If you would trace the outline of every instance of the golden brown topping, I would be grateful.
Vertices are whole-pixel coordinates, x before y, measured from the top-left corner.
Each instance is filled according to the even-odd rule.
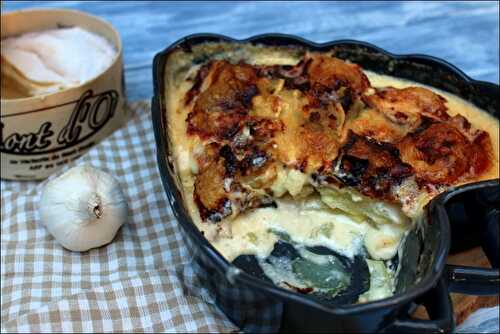
[[[311,87],[318,85],[329,88],[332,90],[337,90],[342,87],[348,87],[353,90],[354,93],[359,95],[366,91],[370,84],[368,79],[359,66],[355,64],[349,64],[337,58],[324,56],[313,56],[310,64],[308,68],[308,72],[311,83]]]
[[[358,136],[350,131],[346,145],[341,149],[341,153],[339,164],[339,171],[335,175],[347,185],[356,187],[359,191],[368,196],[392,200],[391,187],[400,183],[402,179],[412,175],[413,171],[411,166],[401,161],[398,150],[392,144],[382,144],[366,138]]]
[[[216,222],[231,214],[242,212],[251,208],[274,205],[273,201],[265,191],[272,183],[276,177],[276,164],[268,152],[262,151],[256,146],[250,146],[242,149],[234,148],[227,144],[221,147],[211,142],[197,158],[199,172],[196,176],[194,187],[194,197],[202,219],[208,221]]]
[[[440,184],[450,184],[457,180],[460,176],[467,172],[470,167],[470,159],[473,152],[473,148],[464,135],[453,126],[448,123],[434,123],[424,130],[410,135],[405,138],[397,145],[401,153],[402,160],[414,167],[417,177],[428,182]]]
[[[337,120],[333,113],[323,113],[320,111],[314,111],[309,114],[309,118],[301,127],[298,133],[298,137],[300,140],[300,145],[299,166],[304,171],[312,172],[323,166],[330,165],[333,160],[337,157],[338,151],[340,145],[339,138],[337,131],[338,127]]]
[[[194,191],[194,197],[199,209],[202,220],[219,221],[226,216],[231,214],[231,204],[224,189],[225,168],[223,160],[217,159],[209,163],[205,168],[201,169],[195,180]]]
[[[491,141],[489,136],[485,131],[481,131],[479,135],[476,137],[472,143],[471,158],[471,167],[469,171],[470,176],[473,177],[480,175],[485,172],[491,167],[493,159],[493,150]]]
[[[425,88],[417,87],[411,87],[402,89],[390,88],[378,89],[374,95],[363,96],[363,100],[367,105],[380,111],[393,122],[397,124],[410,124],[414,128],[418,127],[422,116],[437,120],[445,120],[449,117],[446,112],[447,108],[445,104],[446,100],[442,97]]]
[[[279,66],[261,67],[258,72],[267,78],[280,78],[285,80],[285,87],[289,89],[296,89],[304,93],[308,98],[309,102],[308,107],[310,109],[323,107],[333,103],[341,105],[346,112],[348,111],[355,100],[370,87],[369,80],[358,65],[347,63],[339,59],[333,57],[317,55],[304,57],[296,66]]]
[[[225,217],[252,208],[274,204],[270,195],[274,182],[278,182],[283,169],[298,169],[304,177],[312,176],[316,184],[330,183],[355,187],[364,195],[390,201],[397,200],[394,189],[404,179],[414,175],[420,184],[450,184],[484,173],[491,165],[491,142],[487,133],[473,129],[463,116],[450,117],[447,113],[446,100],[428,89],[418,87],[378,89],[369,96],[370,83],[359,66],[328,56],[308,55],[295,66],[252,66],[244,63],[232,64],[226,61],[217,61],[201,66],[191,90],[185,96],[186,107],[193,108],[187,118],[188,134],[197,136],[203,141],[204,153],[197,157],[199,173],[196,177],[194,196],[203,220],[218,221]]]
[[[208,63],[200,67],[198,71],[194,80],[193,86],[191,88],[186,94],[184,102],[186,106],[187,105],[192,101],[194,97],[198,95],[200,91],[202,85],[209,72],[210,66],[211,68],[212,63]]]
[[[371,138],[381,142],[395,143],[404,137],[412,128],[406,125],[396,124],[391,121],[382,113],[374,109],[366,109],[359,112],[355,117],[351,117],[346,124],[346,128],[351,130],[357,135]]]
[[[445,105],[446,100],[438,95],[424,88],[415,87],[401,89],[387,88],[377,90],[375,94],[369,95],[364,95],[362,98],[369,108],[362,111],[356,117],[351,119],[347,127],[353,130],[356,134],[366,136],[384,142],[396,143],[402,139],[409,133],[415,131],[427,119],[440,120],[444,120],[448,119],[447,109]]]
[[[449,119],[448,123],[453,126],[465,136],[471,144],[470,159],[470,165],[469,176],[473,177],[482,174],[490,168],[493,157],[493,149],[489,134],[481,130],[473,128],[466,118],[460,115],[455,115]]]
[[[198,98],[195,103],[193,110],[188,116],[187,120],[188,124],[188,133],[198,135],[202,138],[207,138],[214,137],[218,139],[229,139],[237,133],[240,128],[242,123],[246,118],[253,96],[257,95],[258,91],[255,82],[257,78],[255,70],[252,66],[245,64],[233,65],[225,61],[219,61],[212,64],[210,71],[206,79],[210,79],[210,84],[208,88],[199,94]]]

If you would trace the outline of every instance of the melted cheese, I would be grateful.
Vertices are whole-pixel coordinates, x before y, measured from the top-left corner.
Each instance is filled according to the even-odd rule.
[[[393,223],[375,223],[354,217],[337,210],[333,210],[320,201],[318,195],[299,200],[288,197],[277,200],[278,208],[263,208],[252,210],[220,224],[202,223],[192,195],[193,191],[192,158],[193,152],[199,143],[197,139],[186,135],[186,119],[188,110],[182,106],[183,97],[191,86],[191,82],[177,77],[179,73],[175,70],[169,73],[165,94],[167,103],[169,134],[176,171],[182,182],[184,201],[194,222],[219,252],[230,261],[243,254],[252,254],[261,259],[268,256],[278,238],[275,232],[286,232],[295,244],[310,246],[325,246],[350,258],[366,250],[371,258],[375,260],[392,258],[396,253],[404,235],[412,227],[404,219],[399,217],[392,206],[380,202],[377,211],[391,213]],[[466,117],[474,127],[485,130],[490,135],[495,155],[492,168],[481,179],[498,178],[499,126],[498,120],[469,103],[451,94],[429,87],[423,86],[446,98],[449,115],[459,114]],[[360,298],[360,301],[386,297],[392,293],[393,278],[378,267],[378,260],[372,263],[368,262],[371,273],[378,273],[385,277],[372,277],[373,288]],[[282,194],[286,192],[298,194],[305,183],[303,175],[279,174],[273,190]],[[293,64],[297,62],[297,58],[273,52],[267,57],[264,49],[244,58],[251,63],[260,64]],[[373,87],[385,87],[390,86],[398,88],[423,85],[412,82],[365,71]],[[430,198],[420,194],[415,194],[415,185],[405,182],[399,189],[400,193],[413,195],[413,216],[417,215]],[[191,60],[184,54],[171,56],[167,68],[188,68]],[[286,105],[281,111],[286,113]],[[238,54],[237,59],[244,57]]]

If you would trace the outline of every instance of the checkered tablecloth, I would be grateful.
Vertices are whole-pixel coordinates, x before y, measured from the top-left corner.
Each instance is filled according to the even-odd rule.
[[[185,246],[163,190],[156,164],[154,136],[150,116],[149,106],[145,103],[137,103],[131,106],[133,117],[126,125],[81,157],[75,164],[89,164],[111,173],[119,180],[127,197],[130,211],[128,220],[110,245],[82,253],[72,252],[62,248],[46,230],[39,220],[38,203],[40,192],[46,182],[1,182],[1,332],[59,332],[63,331],[96,332],[226,332],[238,330],[219,309],[195,276],[190,263],[192,259]],[[70,165],[52,177],[64,172]]]

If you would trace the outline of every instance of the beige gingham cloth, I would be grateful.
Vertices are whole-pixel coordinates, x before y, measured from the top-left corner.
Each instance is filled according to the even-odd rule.
[[[110,245],[82,253],[73,252],[63,249],[46,230],[39,220],[38,207],[39,194],[46,182],[23,182],[1,181],[1,332],[211,332],[229,332],[238,330],[218,308],[195,276],[190,263],[192,259],[183,243],[179,229],[166,199],[157,168],[154,137],[149,108],[145,102],[132,105],[133,116],[126,126],[118,130],[71,165],[51,177],[55,177],[74,164],[89,164],[111,173],[119,180],[128,200],[129,218]]]

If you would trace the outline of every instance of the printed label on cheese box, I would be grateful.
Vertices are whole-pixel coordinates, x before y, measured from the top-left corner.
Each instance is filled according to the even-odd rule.
[[[84,91],[78,99],[49,107],[0,116],[0,150],[2,157],[2,178],[25,180],[38,179],[45,177],[65,164],[76,159],[104,137],[108,135],[120,125],[124,115],[117,115],[120,98],[119,92],[115,90],[109,90],[98,92],[89,89]]]

